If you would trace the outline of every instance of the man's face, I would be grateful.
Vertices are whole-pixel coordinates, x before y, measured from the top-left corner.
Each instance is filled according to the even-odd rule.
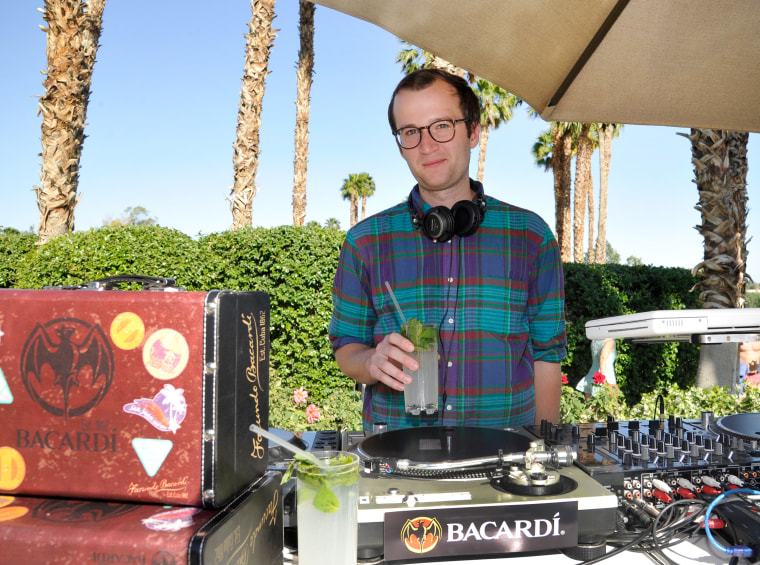
[[[424,191],[436,192],[440,198],[447,198],[443,192],[448,190],[459,199],[469,197],[469,170],[470,152],[478,143],[480,127],[475,123],[471,135],[467,135],[467,124],[461,122],[456,124],[456,131],[453,139],[445,143],[436,142],[430,136],[428,130],[422,131],[422,140],[417,147],[410,149],[400,149],[401,153],[424,195]],[[456,92],[453,87],[439,79],[423,90],[401,90],[397,94],[392,105],[397,128],[414,126],[424,127],[437,120],[445,119],[456,120],[464,118]]]

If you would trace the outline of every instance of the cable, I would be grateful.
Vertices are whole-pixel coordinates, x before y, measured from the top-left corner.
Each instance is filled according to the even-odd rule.
[[[748,494],[760,496],[760,491],[741,488],[725,492],[717,496],[708,506],[705,513],[705,531],[708,538],[712,545],[721,551],[729,555],[749,558],[753,556],[754,550],[747,546],[743,545],[731,546],[727,548],[719,544],[712,534],[709,524],[709,518],[716,505],[728,496],[734,494]]]

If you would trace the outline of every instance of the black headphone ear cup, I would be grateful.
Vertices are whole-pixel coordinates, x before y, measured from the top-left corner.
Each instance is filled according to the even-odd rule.
[[[451,210],[451,214],[453,218],[455,233],[461,237],[466,237],[475,233],[480,225],[480,209],[477,203],[466,200],[455,203]]]
[[[432,240],[440,242],[448,241],[455,234],[455,222],[454,217],[450,210],[443,206],[438,206],[430,209],[424,214],[422,222],[422,230],[425,235]]]

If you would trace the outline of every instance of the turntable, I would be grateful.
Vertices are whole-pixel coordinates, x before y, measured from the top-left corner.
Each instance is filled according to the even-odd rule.
[[[543,442],[522,429],[503,429],[434,426],[392,431],[366,437],[360,432],[344,433],[342,450],[356,451],[364,463],[364,472],[359,484],[359,559],[370,559],[384,554],[385,561],[440,558],[560,549],[569,553],[578,548],[600,545],[604,552],[604,538],[615,530],[617,497],[573,464],[576,456],[572,450],[563,446],[546,447]]]

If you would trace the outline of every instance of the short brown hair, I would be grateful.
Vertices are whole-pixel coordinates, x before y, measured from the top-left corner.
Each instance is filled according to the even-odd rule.
[[[395,135],[397,128],[393,108],[395,98],[400,90],[421,90],[428,87],[438,80],[445,82],[454,88],[459,99],[461,109],[465,118],[469,120],[466,124],[469,136],[476,124],[480,124],[480,104],[479,99],[465,79],[439,69],[425,68],[413,72],[405,76],[397,85],[392,95],[388,108],[388,120],[393,134]]]

